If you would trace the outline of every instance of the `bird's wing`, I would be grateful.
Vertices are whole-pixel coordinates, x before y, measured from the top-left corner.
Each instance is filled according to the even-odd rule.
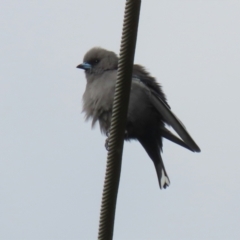
[[[161,115],[167,124],[171,125],[173,128],[178,134],[182,139],[187,146],[194,152],[200,152],[200,148],[198,146],[187,131],[185,127],[181,122],[174,114],[170,109],[158,95],[157,93],[148,89],[149,96],[151,101],[153,105]],[[169,140],[170,137],[169,133],[168,133],[166,138],[168,138]]]
[[[161,133],[162,137],[163,137],[181,146],[186,148],[187,149],[191,151],[193,151],[186,143],[181,140],[183,139],[181,139],[175,135],[170,131],[167,128],[163,127],[161,129]]]
[[[173,134],[169,134],[170,131],[168,132],[165,131],[165,136],[162,136],[172,141],[193,151],[194,152],[200,152],[200,148],[198,146],[187,131],[184,125],[183,124],[175,115],[171,110],[169,105],[162,99],[161,95],[154,90],[154,88],[147,86],[144,81],[142,81],[141,77],[140,77],[136,75],[132,77],[132,81],[136,82],[140,85],[139,86],[143,87],[148,95],[150,100],[152,104],[162,117],[166,123],[170,125],[177,133],[183,141],[183,142]]]

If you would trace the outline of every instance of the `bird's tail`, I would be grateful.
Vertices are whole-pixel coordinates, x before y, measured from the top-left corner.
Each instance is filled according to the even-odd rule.
[[[170,180],[166,172],[162,159],[161,160],[161,161],[157,163],[154,163],[158,178],[160,188],[162,189],[162,188],[166,189],[170,184]],[[161,156],[159,153],[160,157],[161,159]]]
[[[153,140],[154,139],[138,139],[141,144],[144,148],[153,162],[157,173],[159,184],[160,188],[166,188],[170,185],[170,181],[165,169],[161,156],[160,152],[160,148],[158,142]]]

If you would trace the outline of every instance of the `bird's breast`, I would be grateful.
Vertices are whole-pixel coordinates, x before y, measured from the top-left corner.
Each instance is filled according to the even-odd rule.
[[[106,78],[100,77],[102,78],[95,79],[93,82],[87,83],[85,91],[83,95],[83,112],[85,112],[86,118],[87,119],[92,119],[92,126],[98,121],[99,121],[100,127],[103,132],[105,132],[109,129],[110,125],[112,109],[114,95],[115,87],[115,81],[110,78]]]

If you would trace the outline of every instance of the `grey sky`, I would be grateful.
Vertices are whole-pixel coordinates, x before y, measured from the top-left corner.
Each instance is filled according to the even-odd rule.
[[[81,113],[81,99],[85,86],[85,78],[83,72],[74,67],[81,62],[85,52],[95,45],[119,52],[125,1],[15,1],[1,1],[0,16],[1,25],[0,52],[0,232],[0,239],[7,240],[55,240],[96,239],[106,161],[105,138],[101,135],[98,127],[91,131],[91,122],[84,122],[84,117]],[[240,116],[239,110],[240,96],[240,2],[228,0],[208,1],[165,1],[142,1],[135,63],[143,64],[162,85],[173,111],[183,122],[203,151],[199,154],[190,152],[164,140],[163,159],[171,181],[170,188],[160,191],[153,164],[138,142],[126,143],[124,147],[123,164],[116,215],[114,240],[162,239],[167,240],[211,240],[240,239],[240,163],[239,128]]]

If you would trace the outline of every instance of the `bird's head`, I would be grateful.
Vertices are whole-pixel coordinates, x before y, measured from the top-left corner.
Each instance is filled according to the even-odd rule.
[[[95,48],[90,49],[85,55],[83,61],[84,62],[80,64],[76,67],[85,70],[86,74],[100,74],[104,72],[104,71],[117,69],[118,63],[118,59],[117,55],[113,52],[100,48],[95,47]]]

